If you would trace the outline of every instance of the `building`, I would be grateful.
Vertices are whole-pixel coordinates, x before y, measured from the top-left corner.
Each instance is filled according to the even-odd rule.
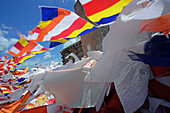
[[[81,41],[79,41],[67,47],[60,51],[61,55],[63,56],[60,58],[64,59],[62,60],[63,64],[65,64],[70,60],[68,59],[72,59],[74,63],[74,58],[72,57],[70,57],[66,59],[67,56],[71,53],[73,53],[80,59],[84,56],[82,46]]]

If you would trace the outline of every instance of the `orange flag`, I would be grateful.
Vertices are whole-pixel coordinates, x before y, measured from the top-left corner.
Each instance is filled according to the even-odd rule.
[[[165,34],[163,35],[167,35],[169,33],[170,27],[170,12],[168,13],[167,14],[155,19],[144,20],[141,24],[140,27],[141,29],[139,33],[143,32],[141,31],[152,32],[161,32]]]
[[[0,113],[14,113],[21,109],[23,107],[24,107],[26,102],[31,95],[31,93],[29,90],[20,100],[16,101],[15,102],[11,104],[6,106],[0,110]]]

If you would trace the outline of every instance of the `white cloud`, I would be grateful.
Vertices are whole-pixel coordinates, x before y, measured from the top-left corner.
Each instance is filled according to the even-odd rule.
[[[0,28],[0,36],[4,36],[4,34],[8,34],[8,31],[2,31]]]
[[[7,49],[12,45],[16,43],[16,42],[19,40],[15,38],[11,38],[9,39],[5,38],[5,36],[3,35],[8,34],[8,31],[2,31],[0,28],[0,42],[1,40],[0,45],[0,51],[3,51]]]
[[[45,62],[41,63],[42,65],[47,66],[49,65],[51,61],[43,61]]]
[[[63,48],[65,48],[75,43],[76,42],[80,41],[82,39],[79,38],[75,38],[68,41],[69,42],[64,43]]]
[[[8,53],[8,50],[5,50],[4,53]]]
[[[15,38],[11,38],[9,41],[10,45],[16,44],[15,43],[19,40]]]
[[[48,59],[52,57],[51,53],[48,51],[43,55],[45,55],[43,59]]]
[[[0,36],[1,43],[0,44],[0,51],[4,50],[4,49],[9,47],[8,44],[8,40],[2,36]]]
[[[12,27],[7,26],[3,24],[2,23],[2,27],[5,29],[10,29],[11,31]]]
[[[66,3],[70,0],[62,0],[62,3]],[[73,0],[73,1],[74,1],[75,0]]]
[[[26,67],[31,66],[32,66],[32,65],[31,61],[27,61],[23,63],[18,66],[18,68]],[[34,62],[33,60],[32,62]]]

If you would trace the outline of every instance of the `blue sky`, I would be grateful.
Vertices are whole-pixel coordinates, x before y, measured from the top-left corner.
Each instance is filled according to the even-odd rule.
[[[70,10],[74,12],[74,6],[75,0],[1,0],[0,9],[0,41],[0,57],[5,56],[3,55],[8,55],[8,57],[9,58],[13,57],[9,54],[8,54],[8,50],[19,40],[19,35],[18,37],[17,31],[21,32],[22,34],[27,35],[28,33],[28,31],[30,31],[39,24],[41,15],[40,14],[40,10],[38,6],[53,6],[63,8]],[[71,43],[74,43],[76,39],[73,39],[73,40],[63,45],[58,46],[51,50],[36,56],[36,57],[33,58],[20,65],[19,68],[21,67],[23,68],[27,66],[38,64],[45,64],[45,65],[49,64],[52,60],[61,62],[61,56],[59,52],[65,47]],[[49,42],[40,42],[40,44],[48,48],[49,44]]]

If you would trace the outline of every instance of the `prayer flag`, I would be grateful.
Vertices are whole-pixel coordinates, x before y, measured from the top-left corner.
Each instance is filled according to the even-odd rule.
[[[65,38],[73,38],[78,36],[83,35],[90,32],[95,29],[98,29],[94,25],[83,19],[73,12],[70,11],[65,9],[60,8],[48,7],[41,7],[42,17],[40,24],[33,30],[32,34],[31,34],[26,38],[29,40],[41,41],[45,41],[56,40],[56,42],[58,42],[63,43],[67,41],[67,39],[62,39]]]
[[[0,63],[3,63],[6,59],[8,56],[4,56],[0,58]]]
[[[80,2],[84,8],[85,10],[86,16],[93,22],[94,22],[99,25],[113,23],[117,18],[121,12],[124,6],[128,5],[132,0],[80,0]]]
[[[28,41],[24,38],[23,38],[21,34],[20,35],[21,39],[9,50],[9,53],[14,56],[21,56],[25,53],[26,55],[26,52],[40,51],[47,50],[49,50],[45,48],[39,44],[34,41]]]
[[[8,84],[2,84],[4,85],[0,86],[0,89],[4,95],[5,96],[6,96],[10,93],[11,93],[17,89],[18,89],[18,88],[12,85]]]

